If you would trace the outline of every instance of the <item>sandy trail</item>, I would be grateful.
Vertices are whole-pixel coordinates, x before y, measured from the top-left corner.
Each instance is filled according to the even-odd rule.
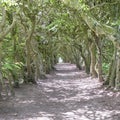
[[[56,67],[56,71],[55,72],[48,75],[48,79],[38,81],[38,85],[23,85],[18,89],[15,90],[15,98],[5,101],[1,101],[0,104],[0,120],[120,120],[120,96],[118,92],[114,93],[110,91],[106,91],[100,87],[100,84],[97,79],[92,79],[83,71],[79,71],[75,66],[75,65],[67,63],[61,63],[63,64],[58,64],[54,67]]]

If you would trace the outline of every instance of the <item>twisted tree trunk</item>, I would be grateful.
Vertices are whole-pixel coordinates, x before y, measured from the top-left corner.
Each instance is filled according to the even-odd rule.
[[[96,71],[98,75],[98,78],[100,82],[103,82],[104,80],[102,76],[102,51],[101,40],[99,39],[99,35],[98,37],[94,31],[93,33],[93,37],[94,35],[95,42],[97,49],[97,56],[98,54],[96,66]]]

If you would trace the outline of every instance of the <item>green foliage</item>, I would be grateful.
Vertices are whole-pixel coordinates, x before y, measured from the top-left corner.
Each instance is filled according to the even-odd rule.
[[[0,60],[2,68],[1,69],[4,77],[8,78],[13,75],[14,79],[19,79],[19,74],[24,75],[21,77],[27,77],[24,79],[34,78],[34,76],[42,73],[47,71],[48,74],[51,69],[56,62],[58,56],[62,56],[66,62],[67,61],[81,63],[83,62],[89,65],[90,52],[89,48],[91,43],[95,42],[93,32],[101,39],[103,65],[102,63],[103,71],[106,74],[109,68],[109,63],[112,58],[115,44],[114,40],[119,39],[119,33],[118,29],[120,24],[120,20],[119,15],[120,17],[119,9],[120,5],[119,1],[113,2],[115,1],[107,2],[99,0],[94,1],[88,0],[38,0],[1,0],[0,3],[0,37],[1,39],[2,34],[6,33],[0,42],[1,47],[0,50]],[[17,22],[10,28],[14,18]],[[99,55],[95,51],[96,56]]]
[[[110,63],[103,63],[102,66],[103,70],[103,74],[107,75],[106,74],[108,73],[110,65],[108,64]]]
[[[2,67],[3,77],[7,78],[8,80],[11,74],[12,76],[13,73],[17,75],[19,74],[22,67],[23,67],[23,63],[22,62],[18,62],[14,63],[9,61],[11,60],[8,59],[2,63]]]

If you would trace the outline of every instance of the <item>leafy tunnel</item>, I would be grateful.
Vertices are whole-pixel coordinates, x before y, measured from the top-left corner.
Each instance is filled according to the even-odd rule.
[[[12,92],[13,91],[12,86],[19,87],[20,82],[29,83],[29,82],[34,83],[40,78],[46,78],[46,74],[50,73],[54,69],[54,65],[61,59],[65,62],[74,63],[80,70],[85,69],[86,73],[91,75],[93,77],[98,77],[99,81],[108,86],[112,88],[119,89],[120,87],[120,34],[119,36],[120,28],[120,14],[119,10],[120,6],[120,0],[113,1],[115,0],[71,0],[31,0],[1,0],[0,3],[0,72],[1,90],[5,88],[5,84],[8,82]]]

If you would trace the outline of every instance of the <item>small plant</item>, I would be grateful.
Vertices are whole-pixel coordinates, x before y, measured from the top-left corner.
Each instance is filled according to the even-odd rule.
[[[7,81],[8,80],[10,86],[13,87],[11,86],[18,87],[19,87],[19,78],[20,74],[19,74],[23,65],[23,63],[22,62],[18,62],[14,63],[9,61],[4,61],[6,62],[2,63],[2,67],[3,79],[4,77]]]

